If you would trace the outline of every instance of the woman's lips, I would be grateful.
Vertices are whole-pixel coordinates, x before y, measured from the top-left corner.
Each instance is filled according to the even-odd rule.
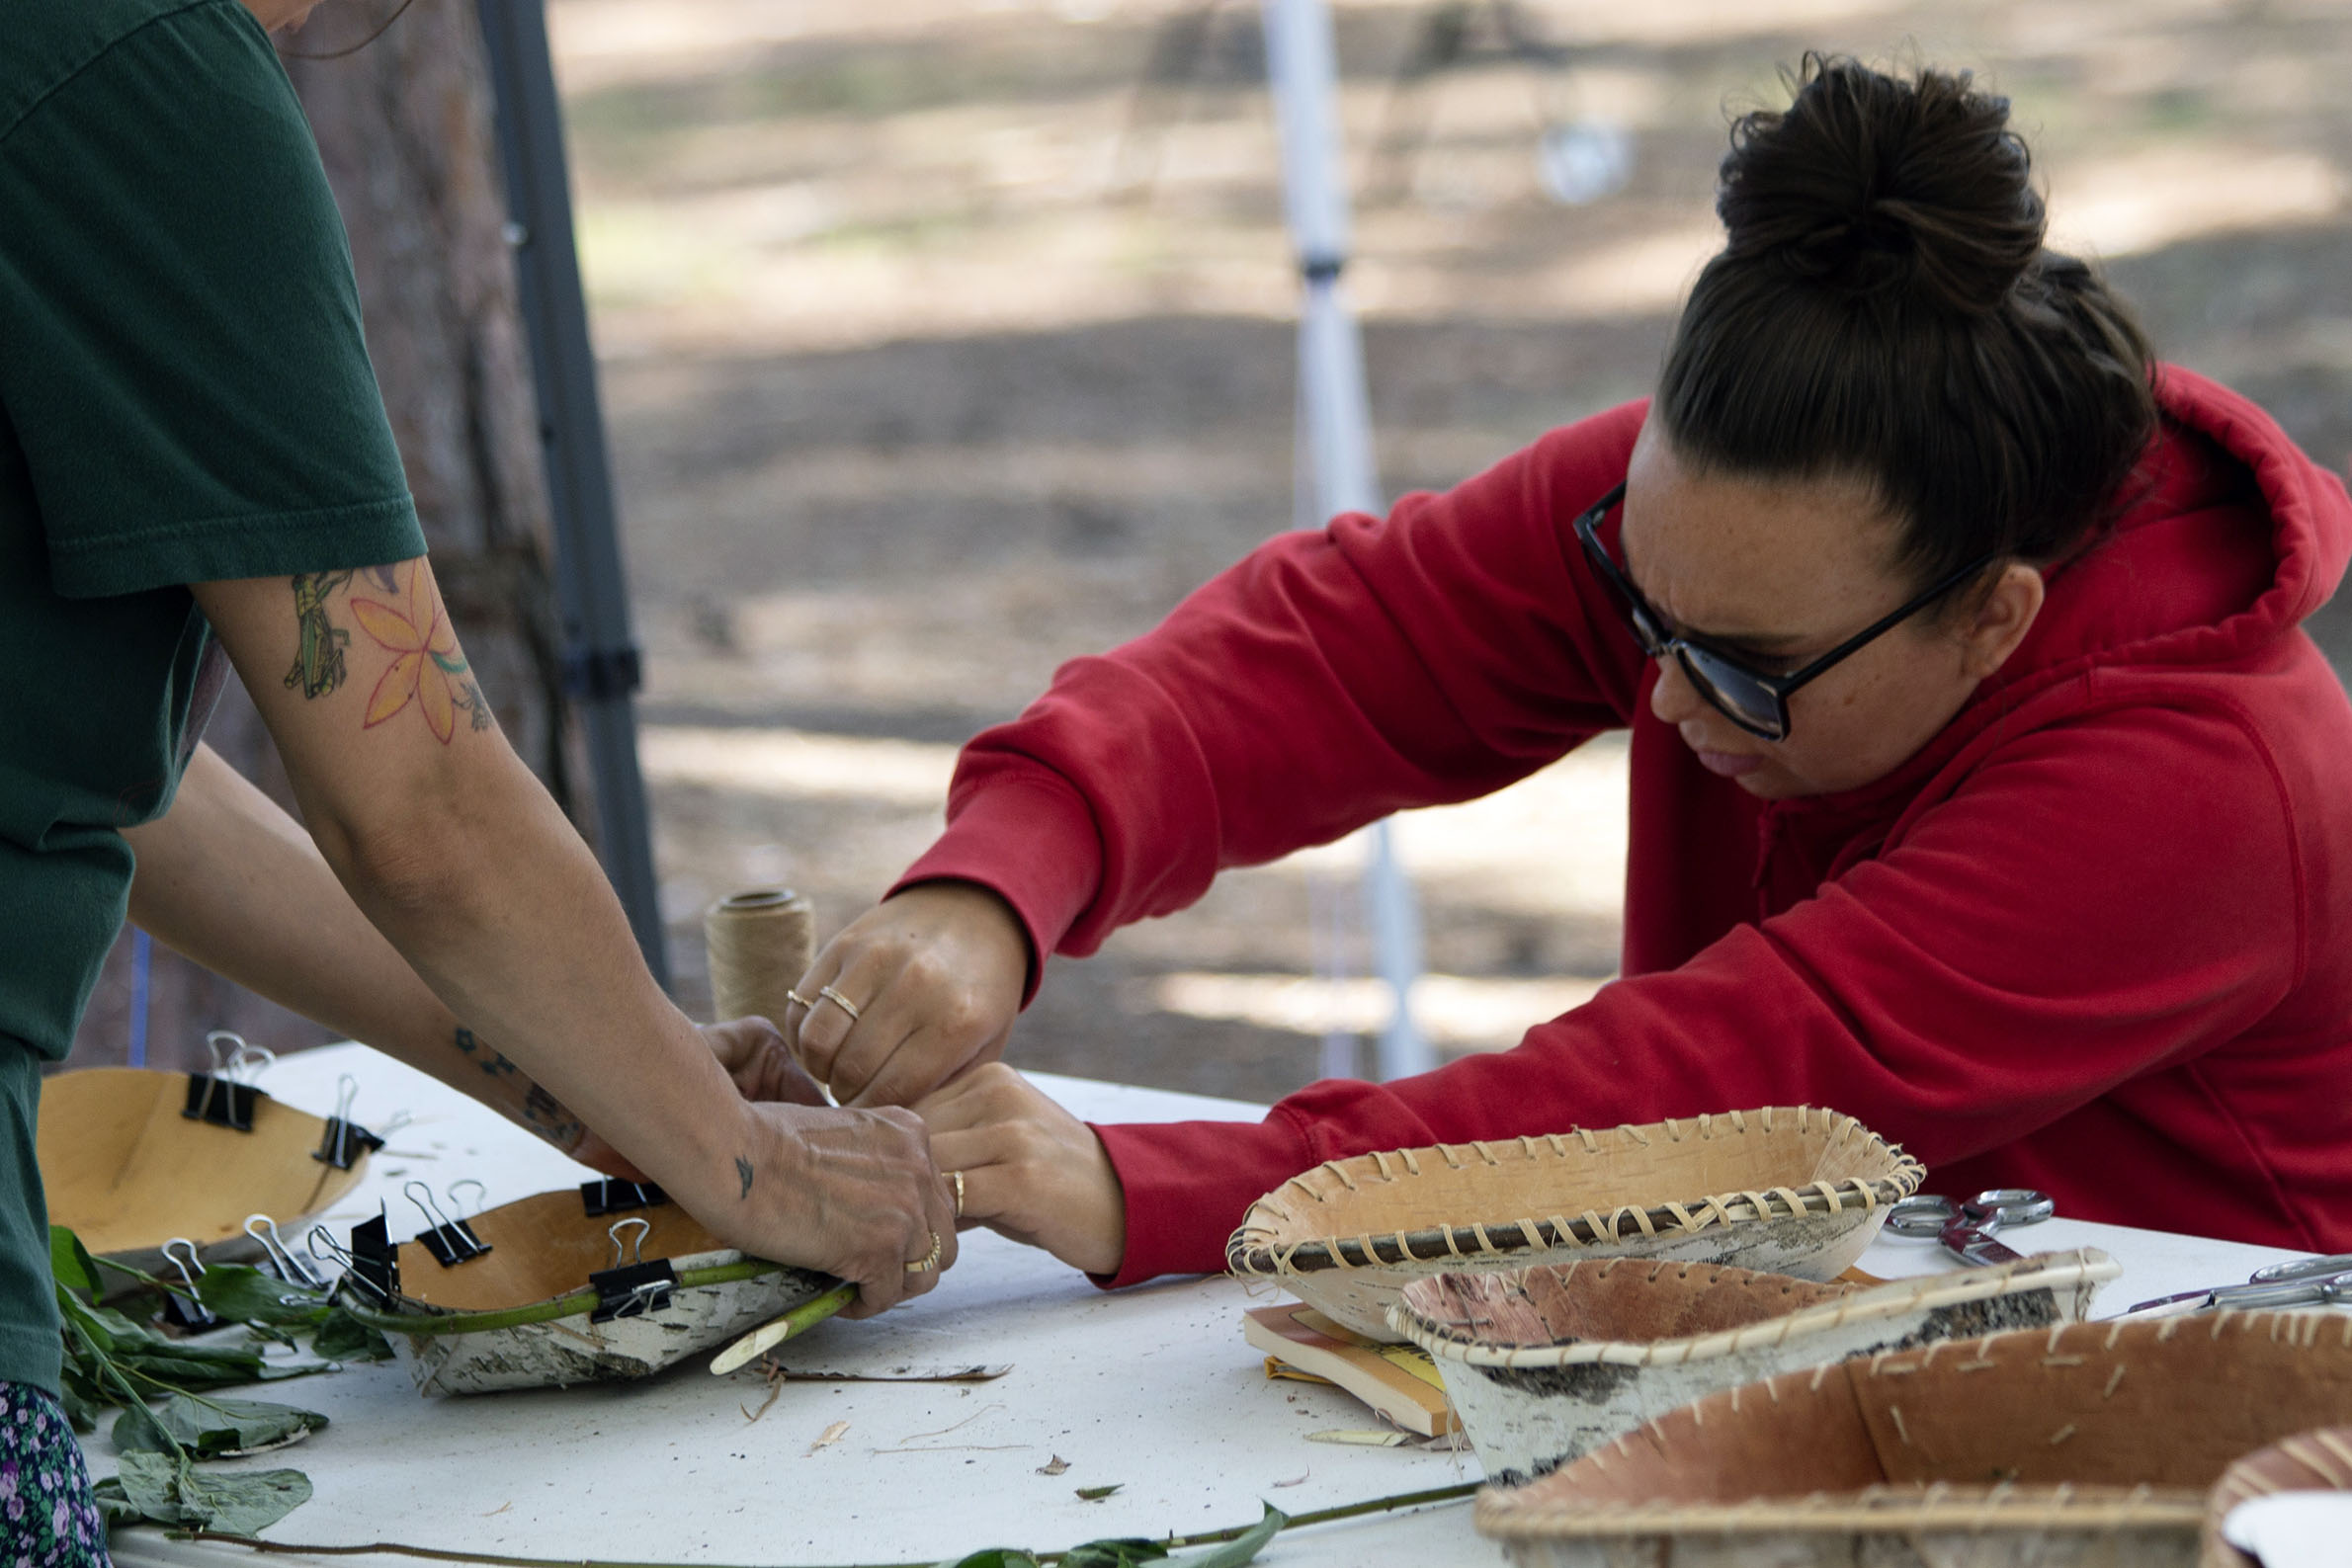
[[[1699,762],[1710,772],[1722,777],[1735,779],[1755,771],[1763,765],[1764,758],[1751,754],[1733,753],[1711,750],[1703,747],[1694,747]]]

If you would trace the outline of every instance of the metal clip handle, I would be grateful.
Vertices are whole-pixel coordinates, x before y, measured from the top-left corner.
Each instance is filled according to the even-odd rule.
[[[484,1255],[493,1249],[482,1241],[465,1220],[452,1219],[443,1213],[428,1185],[419,1180],[405,1183],[402,1191],[425,1216],[429,1227],[415,1238],[444,1268],[455,1267]]]

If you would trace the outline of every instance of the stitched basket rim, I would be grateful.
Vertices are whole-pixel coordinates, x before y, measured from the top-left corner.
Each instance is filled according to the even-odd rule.
[[[2098,1248],[2033,1255],[2015,1263],[1889,1281],[1773,1318],[1728,1330],[1650,1341],[1588,1341],[1505,1344],[1486,1341],[1435,1322],[1400,1301],[1388,1308],[1389,1326],[1438,1360],[1467,1365],[1543,1369],[1577,1364],[1606,1363],[1638,1366],[1705,1362],[1854,1323],[1864,1323],[2039,1289],[2058,1290],[2110,1282],[2122,1274],[2121,1265]]]
[[[1695,1234],[1713,1226],[1888,1207],[1916,1192],[1926,1176],[1924,1165],[1854,1117],[1819,1106],[1760,1108],[1590,1129],[1383,1151],[1327,1161],[1292,1178],[1254,1202],[1227,1242],[1227,1266],[1233,1274],[1270,1278],[1326,1270],[1413,1267],[1593,1245],[1626,1238]],[[1498,1148],[1529,1160],[1587,1158],[1600,1152],[1602,1138],[1629,1138],[1644,1149],[1652,1140],[1775,1134],[1794,1118],[1796,1132],[1810,1132],[1813,1117],[1825,1117],[1829,1139],[1860,1135],[1860,1154],[1886,1164],[1883,1175],[1705,1196],[1689,1199],[1569,1214],[1527,1215],[1351,1236],[1321,1235],[1284,1245],[1278,1227],[1259,1217],[1268,1211],[1288,1223],[1281,1196],[1294,1187],[1321,1201],[1311,1177],[1357,1190],[1359,1183],[1418,1180],[1423,1156],[1453,1169],[1469,1164],[1459,1153],[1496,1167]]]
[[[1979,1531],[2037,1527],[2072,1528],[2141,1525],[2196,1528],[2212,1489],[2094,1483],[1880,1483],[1860,1489],[1759,1495],[1736,1502],[1691,1501],[1653,1495],[1637,1500],[1586,1498],[1558,1484],[1563,1476],[1637,1444],[1673,1445],[1680,1427],[1696,1435],[1711,1415],[1738,1409],[1741,1396],[1769,1396],[1802,1380],[1816,1384],[1842,1367],[1870,1379],[1906,1376],[1947,1358],[1965,1371],[1995,1364],[2020,1377],[2054,1364],[2081,1364],[2080,1350],[2115,1351],[2122,1342],[2161,1344],[2188,1333],[2215,1344],[2261,1341],[2307,1351],[2327,1336],[2352,1349],[2352,1316],[2323,1309],[2225,1310],[2193,1316],[2104,1320],[1996,1332],[1969,1341],[1946,1341],[1763,1378],[1667,1412],[1549,1476],[1517,1488],[1486,1487],[1479,1495],[1474,1516],[1480,1533],[1499,1539],[1555,1539],[1768,1530],[1778,1533],[1872,1532],[1939,1527]]]

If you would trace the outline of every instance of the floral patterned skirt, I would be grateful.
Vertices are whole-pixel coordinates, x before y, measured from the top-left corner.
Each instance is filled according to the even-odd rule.
[[[0,1568],[110,1568],[105,1529],[91,1492],[91,1483],[79,1445],[60,1403],[45,1391],[23,1383],[0,1381]]]

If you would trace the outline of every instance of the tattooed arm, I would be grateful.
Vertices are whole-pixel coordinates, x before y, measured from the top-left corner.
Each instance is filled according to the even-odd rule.
[[[275,1002],[353,1038],[362,1039],[481,1100],[568,1154],[578,1149],[584,1133],[579,1119],[502,1054],[481,1045],[358,909],[302,828],[210,750],[201,746],[190,763],[167,816],[126,831],[137,859],[129,909],[133,922],[176,950]]]
[[[129,905],[131,920],[159,941],[240,985],[350,1037],[361,1039],[484,1102],[559,1150],[624,1175],[632,1169],[548,1091],[458,1020],[355,905],[300,825],[207,747],[198,748],[166,817],[126,831],[137,859]],[[780,1033],[759,1020],[703,1028],[704,1037],[746,1099],[821,1105],[821,1092],[800,1073]]]
[[[936,1280],[902,1269],[931,1252],[935,1233],[953,1257],[954,1221],[945,1185],[932,1167],[920,1121],[905,1114],[747,1102],[639,958],[625,917],[593,857],[492,722],[424,559],[345,573],[194,585],[192,591],[251,693],[283,756],[310,835],[350,901],[437,1001],[455,1051],[479,1058],[467,1088],[518,1091],[506,1079],[528,1075],[732,1245],[857,1279],[868,1312]],[[471,1053],[457,1050],[459,1020],[476,1033]]]

